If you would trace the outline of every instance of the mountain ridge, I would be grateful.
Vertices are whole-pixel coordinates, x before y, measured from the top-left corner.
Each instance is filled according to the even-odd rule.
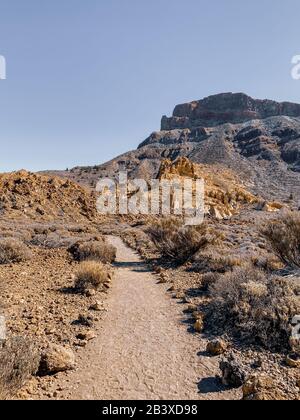
[[[176,106],[173,113],[184,117],[173,116],[169,122],[173,129],[154,132],[134,150],[123,154],[106,163],[91,167],[77,167],[67,172],[55,173],[93,188],[101,177],[116,178],[120,170],[127,170],[129,178],[139,178],[150,179],[158,176],[161,163],[165,158],[175,162],[178,158],[186,157],[191,161],[199,164],[212,165],[218,164],[235,171],[247,189],[253,193],[269,200],[280,200],[287,202],[293,197],[295,207],[300,204],[300,104],[267,100],[256,100],[244,94],[236,94],[226,93],[211,96],[202,100]],[[177,128],[177,118],[188,118],[189,127]],[[284,112],[290,115],[280,115]]]
[[[233,93],[229,92],[209,96],[201,100],[195,101],[178,105],[174,109],[172,117],[163,116],[161,123],[161,131],[166,131],[176,129],[191,128],[203,125],[207,127],[228,123],[240,123],[257,119],[264,119],[270,117],[281,116],[300,117],[300,104],[289,102],[279,102],[266,99],[262,100],[253,98],[243,93]]]

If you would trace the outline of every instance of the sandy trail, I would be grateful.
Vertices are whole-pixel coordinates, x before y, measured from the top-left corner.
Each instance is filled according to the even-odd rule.
[[[93,341],[83,353],[76,371],[69,374],[64,388],[66,393],[59,397],[73,399],[124,400],[159,399],[163,400],[208,399],[237,399],[237,393],[220,390],[214,377],[218,371],[218,360],[199,355],[205,348],[206,343],[200,339],[199,334],[188,334],[181,305],[166,293],[166,285],[157,285],[157,279],[148,269],[141,259],[118,238],[110,236],[109,241],[118,249],[116,277],[107,302],[107,315],[99,328],[97,339]]]

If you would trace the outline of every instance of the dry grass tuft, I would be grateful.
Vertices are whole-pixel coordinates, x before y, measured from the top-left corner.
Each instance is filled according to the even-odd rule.
[[[11,238],[5,238],[0,240],[0,264],[4,264],[20,262],[28,260],[31,256],[30,250],[24,243],[17,239]]]
[[[201,286],[204,291],[208,291],[218,280],[220,276],[220,274],[215,272],[206,272],[208,273],[204,273],[201,278]]]
[[[215,283],[211,286],[210,291],[212,298],[212,305],[208,320],[212,324],[219,327],[223,327],[228,333],[261,345],[266,348],[280,350],[289,348],[289,342],[292,327],[291,322],[294,316],[300,313],[300,303],[295,284],[289,279],[278,277],[268,275],[262,271],[249,266],[242,268],[238,268],[231,272],[219,277]]]
[[[116,258],[116,248],[108,244],[103,241],[91,241],[89,242],[85,242],[81,243],[79,242],[70,247],[69,250],[75,260],[80,261],[87,261],[87,260],[100,262],[104,264],[113,263]]]
[[[78,290],[83,292],[90,289],[98,289],[102,286],[111,281],[112,277],[112,272],[109,266],[103,264],[99,262],[93,261],[83,261],[79,266],[78,270],[76,274],[75,283],[75,288]]]
[[[200,249],[205,247],[210,243],[212,243],[215,239],[214,235],[210,234],[205,224],[198,226],[187,226],[183,225],[182,221],[176,218],[164,218],[154,224],[148,228],[148,233],[151,239],[162,256],[178,263],[184,263],[195,255]]]
[[[294,213],[290,212],[283,215],[275,221],[270,223],[264,228],[262,233],[267,239],[276,255],[287,265],[296,268],[300,268],[300,213],[298,212]]]
[[[37,372],[39,366],[40,358],[39,352],[37,350],[27,339],[18,337],[7,340],[0,348],[0,400],[4,400],[13,397],[18,390],[24,385],[29,378]]]

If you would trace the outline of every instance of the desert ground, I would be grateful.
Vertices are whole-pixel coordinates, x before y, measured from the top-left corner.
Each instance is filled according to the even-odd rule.
[[[245,95],[222,94],[196,102],[177,106],[172,117],[163,117],[161,131],[153,133],[137,149],[100,166],[34,173],[23,170],[0,175],[0,313],[5,319],[7,335],[0,340],[0,399],[39,400],[107,399],[114,400],[300,400],[300,341],[298,323],[300,312],[300,203],[299,176],[300,106],[296,104],[278,104],[272,101],[256,101]],[[95,185],[103,175],[116,179],[120,168],[128,170],[129,199],[136,193],[132,182],[135,178],[184,181],[188,179],[205,181],[205,218],[200,226],[186,226],[183,217],[174,215],[102,215],[97,212]]]

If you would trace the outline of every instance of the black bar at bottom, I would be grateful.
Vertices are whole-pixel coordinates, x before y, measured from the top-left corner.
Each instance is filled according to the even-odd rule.
[[[148,418],[160,416],[167,417],[175,417],[182,416],[195,418],[201,415],[204,416],[203,403],[206,401],[19,401],[3,403],[16,406],[16,412],[22,413],[22,417],[26,417],[27,412],[33,419],[35,413],[40,416],[41,410],[46,413],[49,418],[52,414],[55,420],[58,413],[65,413],[68,418],[93,419],[99,418],[104,419],[108,417],[121,417],[129,419],[134,419],[140,417]],[[14,411],[13,407],[9,407],[9,412],[12,417]],[[45,405],[39,409],[40,404]]]

